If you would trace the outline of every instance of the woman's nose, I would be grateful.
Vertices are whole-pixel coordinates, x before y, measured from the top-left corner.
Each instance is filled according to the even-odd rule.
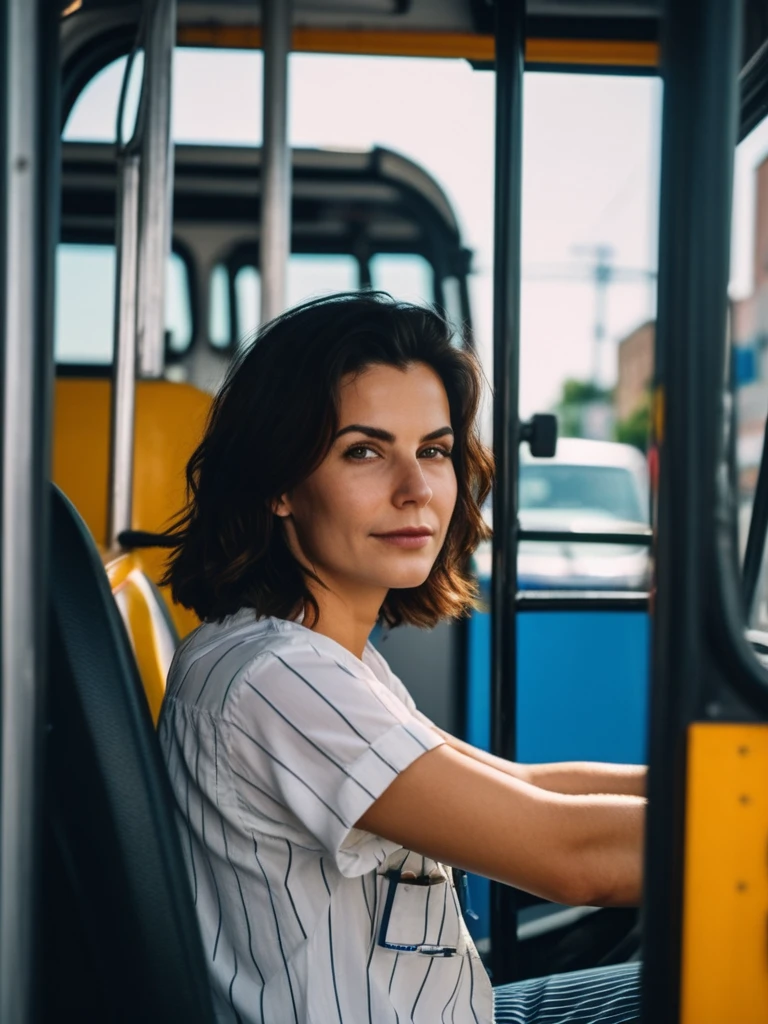
[[[397,486],[395,498],[398,505],[402,505],[412,503],[418,507],[426,506],[433,496],[433,492],[426,480],[421,466],[418,460],[413,460],[404,467]]]

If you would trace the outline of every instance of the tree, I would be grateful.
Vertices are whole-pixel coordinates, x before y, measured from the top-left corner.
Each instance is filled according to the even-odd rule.
[[[610,404],[612,399],[612,394],[610,390],[602,388],[590,381],[582,381],[570,378],[564,381],[561,396],[556,405],[556,410],[558,418],[558,432],[561,437],[579,437],[584,436],[585,413],[588,407],[599,403]]]
[[[628,444],[638,447],[643,453],[647,452],[650,437],[651,423],[651,400],[650,391],[646,391],[642,401],[627,417],[616,424],[615,432],[616,440]]]

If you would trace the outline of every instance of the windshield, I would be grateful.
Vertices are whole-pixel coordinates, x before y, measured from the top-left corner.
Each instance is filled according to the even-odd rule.
[[[623,468],[606,466],[543,464],[525,464],[520,466],[519,510],[572,510],[607,516],[627,521],[646,522],[640,499],[631,472]]]

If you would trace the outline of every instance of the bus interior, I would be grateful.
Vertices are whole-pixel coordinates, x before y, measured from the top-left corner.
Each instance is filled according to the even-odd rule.
[[[204,959],[180,857],[169,788],[154,732],[172,654],[199,621],[160,585],[167,550],[163,532],[185,501],[184,470],[230,362],[267,319],[311,295],[369,288],[437,306],[478,351],[493,392],[483,424],[498,466],[488,517],[495,537],[474,556],[481,600],[471,617],[426,631],[405,626],[373,637],[426,716],[472,744],[520,762],[597,760],[650,764],[644,901],[641,910],[555,906],[516,890],[470,876],[467,923],[495,983],[643,958],[643,1021],[688,1024],[752,1024],[768,1016],[766,829],[768,825],[768,364],[766,360],[768,262],[768,4],[702,0],[695,11],[681,0],[508,0],[207,0],[2,0],[0,132],[6,157],[0,176],[0,261],[3,375],[0,846],[0,1021],[213,1021]],[[574,426],[572,405],[552,398],[558,357],[525,341],[527,294],[561,270],[526,264],[526,209],[534,185],[526,158],[549,128],[523,96],[538,81],[552,84],[554,108],[583,82],[610,105],[594,117],[595,135],[608,141],[621,122],[650,140],[644,166],[616,182],[604,203],[618,221],[643,193],[650,265],[623,271],[598,251],[586,277],[597,298],[593,351],[605,361],[605,286],[643,289],[623,329],[618,382],[594,372]],[[444,145],[443,163],[428,166],[417,146],[345,128],[327,142],[292,139],[302,100],[322,81],[331,122],[335,84],[354,94],[355,58],[374,61],[379,81],[421,73],[424,96],[378,92],[361,77],[361,121],[379,111]],[[644,433],[639,443],[597,423],[625,386],[636,388]],[[457,101],[470,76],[486,94],[487,149],[469,129],[481,113]],[[450,66],[463,76],[442,110],[430,69]],[[525,396],[534,363],[550,378],[539,408]],[[227,84],[226,68],[243,67],[252,93]],[[553,211],[580,204],[578,182]],[[639,82],[647,105],[621,106]],[[596,140],[583,139],[585,172]],[[464,187],[479,205],[459,207]]]

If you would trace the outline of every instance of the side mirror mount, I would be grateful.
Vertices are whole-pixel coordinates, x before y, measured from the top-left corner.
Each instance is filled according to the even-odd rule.
[[[534,414],[530,420],[521,423],[520,432],[520,440],[528,442],[531,455],[541,458],[551,458],[555,456],[558,436],[558,424],[556,414]]]

